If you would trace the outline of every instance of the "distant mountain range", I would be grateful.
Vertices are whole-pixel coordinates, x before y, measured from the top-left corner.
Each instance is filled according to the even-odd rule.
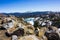
[[[60,13],[60,12],[54,12],[47,11],[43,12],[31,12],[21,13],[15,12],[17,13],[3,13],[1,14],[8,15],[13,15],[17,17],[34,17],[39,16],[43,14],[43,15],[50,14]]]

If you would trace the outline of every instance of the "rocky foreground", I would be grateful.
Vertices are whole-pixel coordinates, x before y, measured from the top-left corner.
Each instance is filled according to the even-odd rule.
[[[26,22],[21,18],[18,18],[14,16],[5,17],[7,16],[1,16],[0,19],[0,40],[59,40],[60,38],[60,29],[54,26],[50,26],[46,27],[47,26],[43,27],[39,28],[40,27],[35,27],[32,25]]]

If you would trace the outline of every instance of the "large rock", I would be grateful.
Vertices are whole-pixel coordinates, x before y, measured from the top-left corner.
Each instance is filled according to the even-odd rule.
[[[18,37],[16,35],[12,35],[12,40],[18,40]]]

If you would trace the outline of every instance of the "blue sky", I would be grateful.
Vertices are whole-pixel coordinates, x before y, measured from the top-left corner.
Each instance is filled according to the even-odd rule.
[[[60,0],[0,0],[0,12],[8,12],[6,13],[13,12],[29,12],[32,11],[30,12],[37,11],[60,11]]]

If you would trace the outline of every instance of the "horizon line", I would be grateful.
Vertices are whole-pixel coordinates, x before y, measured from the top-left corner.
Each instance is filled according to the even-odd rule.
[[[37,12],[60,12],[60,11],[24,11],[22,12],[0,12],[1,13],[26,13]]]

